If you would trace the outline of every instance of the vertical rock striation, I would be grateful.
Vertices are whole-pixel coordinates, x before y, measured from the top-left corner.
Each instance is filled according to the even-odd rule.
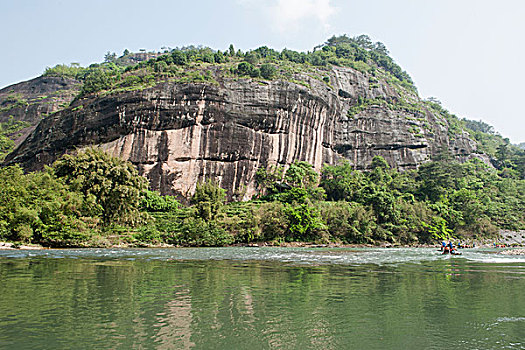
[[[254,178],[257,169],[271,164],[288,165],[297,160],[307,161],[319,169],[326,163],[332,164],[347,158],[357,169],[366,169],[374,155],[381,155],[393,166],[400,168],[414,168],[442,150],[447,149],[462,159],[471,157],[476,144],[465,135],[458,135],[452,140],[448,132],[448,124],[442,117],[423,107],[415,93],[399,89],[383,80],[371,83],[368,75],[350,68],[333,67],[329,72],[329,83],[305,74],[298,77],[303,85],[284,80],[258,81],[247,79],[219,79],[219,84],[165,82],[141,91],[120,92],[77,101],[69,108],[45,118],[19,148],[7,157],[6,164],[20,163],[28,170],[38,169],[51,162],[64,153],[90,145],[98,145],[108,152],[136,164],[141,172],[149,178],[152,187],[164,193],[188,198],[193,192],[197,182],[212,178],[228,191],[228,198],[249,199],[255,193]],[[411,101],[420,108],[405,108],[411,104],[396,105],[397,101]]]

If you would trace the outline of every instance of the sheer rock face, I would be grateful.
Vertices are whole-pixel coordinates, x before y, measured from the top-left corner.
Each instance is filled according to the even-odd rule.
[[[370,106],[351,117],[347,111],[361,98],[370,99],[374,98],[401,99],[398,91],[384,82],[371,86],[368,76],[352,69],[335,67],[330,70],[330,84],[305,75],[300,78],[309,87],[282,80],[263,82],[246,79],[233,80],[221,79],[220,84],[186,84],[167,82],[145,90],[111,94],[103,97],[94,97],[78,101],[69,108],[44,119],[22,145],[6,158],[6,164],[20,163],[29,171],[51,163],[62,154],[90,145],[98,145],[110,153],[135,163],[141,172],[150,179],[152,189],[186,198],[193,193],[197,182],[212,178],[228,191],[228,198],[249,199],[255,192],[254,176],[258,168],[274,164],[287,166],[296,160],[303,160],[313,164],[318,171],[324,163],[334,164],[346,157],[357,169],[367,169],[374,155],[381,155],[393,166],[403,169],[414,168],[444,148],[463,159],[471,157],[476,144],[465,135],[458,135],[453,142],[448,138],[448,124],[442,118],[426,110],[411,112],[404,110],[392,110],[384,105]]]

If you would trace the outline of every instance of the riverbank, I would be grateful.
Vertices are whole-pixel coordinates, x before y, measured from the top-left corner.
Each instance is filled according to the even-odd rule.
[[[313,242],[287,242],[270,241],[266,242],[239,243],[226,245],[224,247],[274,247],[297,248],[439,248],[441,243],[437,242],[432,244],[413,244],[409,245],[395,244],[388,242],[382,242],[376,245],[370,244],[349,244],[333,242],[320,244]],[[112,242],[104,241],[104,244],[99,244],[86,242],[84,245],[72,246],[47,247],[37,244],[22,244],[10,242],[0,242],[0,250],[38,250],[45,249],[78,248],[82,249],[93,248],[175,248],[198,247],[198,246],[175,245],[166,243],[154,244],[148,244],[140,242]],[[493,248],[494,244],[498,244],[498,248],[512,248],[525,247],[525,242],[524,231],[517,232],[507,231],[500,234],[500,239],[494,240],[477,241],[469,242],[470,245],[476,248]],[[509,254],[514,254],[525,255],[525,249],[512,249]]]
[[[500,230],[499,233],[498,241],[497,243],[506,245],[507,246],[525,246],[525,230],[514,231],[506,230]]]
[[[29,245],[19,244],[8,242],[0,242],[0,250],[22,249],[29,250],[35,250],[46,249],[46,248],[40,245],[35,245],[31,244]]]
[[[126,236],[113,235],[111,236],[106,236],[104,240],[88,241],[80,245],[47,247],[37,244],[31,244],[16,242],[0,242],[0,250],[13,249],[17,249],[34,250],[56,248],[173,248],[188,247],[188,245],[179,245],[164,243],[148,243],[128,240]],[[297,248],[301,247],[308,248],[406,248],[410,247],[421,248],[425,248],[440,247],[440,241],[433,244],[396,244],[388,242],[378,242],[378,244],[349,244],[337,242],[320,243],[310,242],[288,242],[275,240],[273,241],[242,243],[226,244],[227,247],[284,247]],[[471,246],[479,248],[493,248],[496,244],[500,248],[514,247],[512,248],[525,247],[525,230],[516,231],[504,230],[500,230],[496,238],[481,240],[470,240],[452,239],[455,244],[459,242],[466,243]],[[509,252],[515,252],[518,250],[514,249]],[[520,252],[511,254],[522,254]]]

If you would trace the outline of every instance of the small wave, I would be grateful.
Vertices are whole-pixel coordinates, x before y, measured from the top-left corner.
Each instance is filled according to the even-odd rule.
[[[506,256],[496,256],[493,254],[489,254],[482,252],[475,252],[477,253],[465,254],[463,256],[464,258],[471,261],[486,263],[493,263],[497,264],[508,263],[525,263],[525,257],[521,256],[514,256],[510,255]]]
[[[525,317],[501,317],[496,320],[498,323],[503,322],[525,322]]]
[[[512,264],[514,268],[525,263],[525,256],[498,255],[489,249],[464,250],[460,256],[443,255],[434,248],[398,248],[394,249],[376,248],[291,248],[269,247],[254,248],[240,247],[227,247],[225,248],[195,248],[137,249],[99,249],[71,249],[28,251],[0,251],[0,258],[34,258],[38,257],[53,258],[98,259],[159,260],[247,260],[276,261],[301,264],[323,264],[346,265],[374,264],[379,265],[388,264],[421,263],[444,260],[452,262],[466,261],[493,264]]]

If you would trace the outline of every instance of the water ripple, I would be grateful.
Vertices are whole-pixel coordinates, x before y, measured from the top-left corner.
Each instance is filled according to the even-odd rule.
[[[525,263],[525,257],[513,255],[498,255],[494,249],[465,249],[461,256],[442,255],[436,248],[397,248],[393,249],[377,248],[292,248],[270,247],[225,247],[223,248],[117,248],[73,249],[47,249],[38,251],[32,250],[8,250],[0,251],[0,258],[29,258],[42,257],[59,259],[64,258],[71,258],[145,260],[207,260],[276,261],[295,264],[314,265],[326,264],[345,265],[375,264],[377,265],[407,263],[421,263],[433,261],[444,261],[452,264],[459,259],[475,262],[495,264],[512,264]]]

